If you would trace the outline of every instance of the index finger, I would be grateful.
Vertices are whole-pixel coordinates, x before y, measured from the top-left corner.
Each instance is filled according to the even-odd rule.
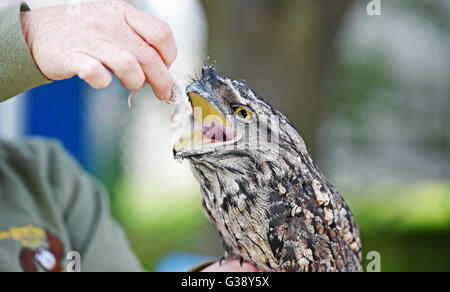
[[[177,48],[172,31],[169,25],[155,17],[137,9],[131,7],[125,11],[126,20],[129,26],[143,39],[150,45],[154,47],[160,55],[164,62],[169,67],[174,62],[177,56]]]

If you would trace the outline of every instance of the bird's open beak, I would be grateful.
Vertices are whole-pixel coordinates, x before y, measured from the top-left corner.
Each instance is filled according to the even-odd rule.
[[[174,146],[175,153],[188,150],[200,150],[221,145],[229,145],[239,140],[236,128],[227,119],[213,104],[214,100],[205,98],[194,92],[189,92],[188,94],[193,110],[194,123],[193,130],[191,133],[177,141],[177,142]]]

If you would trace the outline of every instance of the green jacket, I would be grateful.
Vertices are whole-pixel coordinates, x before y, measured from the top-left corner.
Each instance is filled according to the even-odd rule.
[[[141,266],[128,245],[125,235],[111,216],[106,192],[103,187],[81,169],[58,144],[35,140],[20,142],[6,142],[0,140],[0,271],[73,271],[79,264],[82,271],[141,271]],[[0,102],[30,88],[49,82],[37,68],[25,42],[20,23],[20,9],[27,9],[27,6],[14,5],[0,10]]]
[[[17,3],[18,4],[0,9],[0,102],[12,97],[31,88],[50,82],[40,71],[35,62],[26,43],[22,30],[20,18],[20,11],[24,11],[29,10],[28,5]]]

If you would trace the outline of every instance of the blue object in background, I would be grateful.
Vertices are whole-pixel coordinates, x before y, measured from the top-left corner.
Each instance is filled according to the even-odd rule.
[[[62,81],[56,81],[50,84],[38,87],[29,91],[26,112],[26,117],[25,135],[40,136],[59,140],[64,146],[79,162],[82,166],[86,168],[87,164],[84,146],[83,115],[83,81],[76,77],[71,79]]]
[[[178,253],[174,253],[164,257],[160,260],[155,269],[156,272],[186,272],[188,271],[200,263],[210,261],[214,261],[214,259],[210,257],[198,255],[190,254],[180,252]]]

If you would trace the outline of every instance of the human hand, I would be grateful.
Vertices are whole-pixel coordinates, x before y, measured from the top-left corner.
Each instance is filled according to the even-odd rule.
[[[201,271],[202,272],[259,272],[260,270],[256,267],[249,263],[245,262],[242,263],[242,267],[239,260],[224,260],[221,265],[219,262],[214,263]]]
[[[148,81],[159,99],[166,100],[170,98],[172,94],[173,79],[168,69],[177,56],[177,49],[171,29],[166,23],[121,1],[108,1],[104,2],[82,3],[79,15],[68,14],[67,6],[60,6],[29,11],[21,14],[22,25],[26,41],[35,60],[42,73],[49,79],[54,80],[67,79],[77,75],[93,87],[97,89],[108,87],[112,80],[111,74],[106,68],[110,69],[121,81],[123,86],[132,90],[141,89]]]

